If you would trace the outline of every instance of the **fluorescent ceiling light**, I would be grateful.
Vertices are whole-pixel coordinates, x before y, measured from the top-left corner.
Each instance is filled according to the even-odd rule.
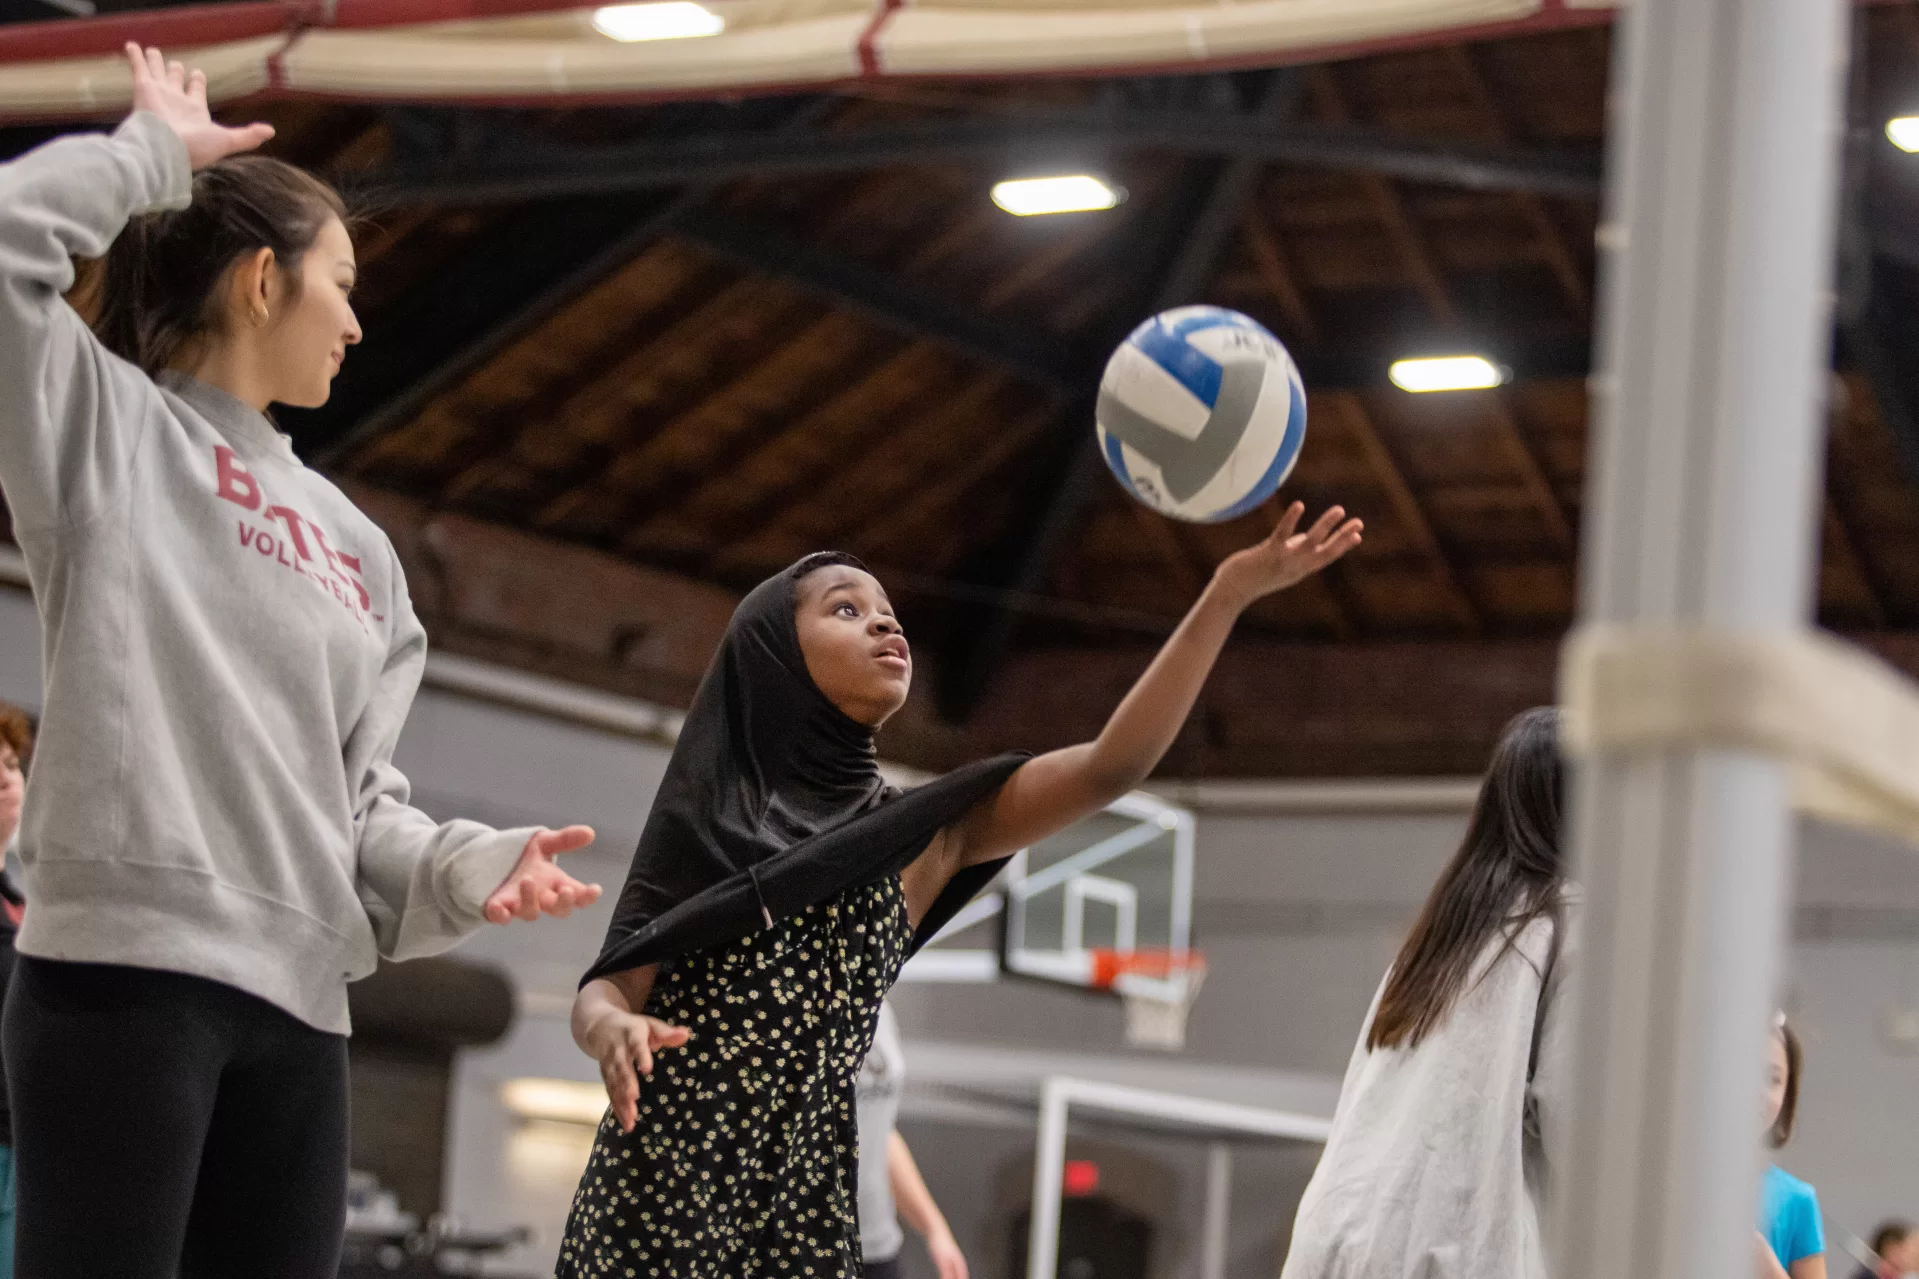
[[[608,1107],[607,1095],[602,1084],[552,1078],[526,1077],[508,1081],[502,1088],[502,1099],[509,1112],[522,1119],[552,1121],[597,1126]]]
[[[724,19],[691,0],[667,0],[667,2],[621,4],[599,8],[594,14],[593,25],[602,34],[617,41],[634,42],[711,36],[721,33],[725,27]]]
[[[1903,116],[1889,120],[1886,126],[1887,137],[1894,145],[1907,152],[1919,152],[1919,116]]]
[[[1479,356],[1451,356],[1404,359],[1394,362],[1389,369],[1390,380],[1397,386],[1409,392],[1430,392],[1494,388],[1502,384],[1511,376],[1508,371]]]
[[[1081,174],[1001,181],[992,188],[992,198],[999,207],[1010,213],[1021,216],[1110,209],[1125,199],[1125,192],[1090,175]]]

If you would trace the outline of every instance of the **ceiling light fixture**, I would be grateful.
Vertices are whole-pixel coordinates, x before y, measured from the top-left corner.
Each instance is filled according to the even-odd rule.
[[[593,26],[602,34],[616,41],[634,42],[715,36],[725,30],[725,20],[692,0],[666,0],[662,2],[620,4],[599,8],[593,15]]]
[[[1408,392],[1428,392],[1487,389],[1499,386],[1510,379],[1510,372],[1477,355],[1413,358],[1395,361],[1389,368],[1389,376],[1394,385]]]
[[[508,1081],[502,1088],[502,1099],[508,1111],[518,1118],[587,1125],[598,1125],[609,1104],[602,1084],[554,1078],[524,1077]]]
[[[1019,216],[1025,216],[1110,209],[1123,201],[1126,193],[1122,188],[1112,186],[1091,175],[1079,174],[1000,181],[992,188],[992,199],[1001,209]]]
[[[1901,116],[1889,120],[1886,126],[1886,135],[1893,144],[1908,153],[1919,152],[1919,116]]]

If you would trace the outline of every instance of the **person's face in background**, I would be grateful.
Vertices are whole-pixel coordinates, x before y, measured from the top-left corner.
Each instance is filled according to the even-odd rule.
[[[1895,1243],[1888,1245],[1883,1257],[1892,1275],[1908,1275],[1919,1271],[1919,1233],[1914,1233]]]
[[[1764,1112],[1762,1132],[1769,1132],[1777,1121],[1783,1108],[1790,1068],[1784,1038],[1775,1029],[1769,1036],[1769,1053]]]
[[[0,848],[4,846],[13,836],[18,827],[24,795],[25,781],[19,758],[9,743],[0,743]]]

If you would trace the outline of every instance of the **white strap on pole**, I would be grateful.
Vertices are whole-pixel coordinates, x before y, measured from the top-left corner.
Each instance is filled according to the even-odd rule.
[[[1919,686],[1883,661],[1852,645],[1811,630],[1738,633],[1696,629],[1589,626],[1571,636],[1563,653],[1561,677],[1565,747],[1573,757],[1703,747],[1745,751],[1781,758],[1793,767],[1795,807],[1810,815],[1888,833],[1919,843]]]

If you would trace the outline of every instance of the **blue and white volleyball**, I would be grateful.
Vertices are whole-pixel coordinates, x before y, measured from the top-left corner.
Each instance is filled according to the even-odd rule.
[[[1287,348],[1263,326],[1236,311],[1208,306],[1171,309],[1140,325],[1110,358],[1101,381],[1096,417],[1097,440],[1110,470],[1135,498],[1165,515],[1190,522],[1221,522],[1246,514],[1268,499],[1293,470],[1305,439],[1306,403],[1301,379]]]

